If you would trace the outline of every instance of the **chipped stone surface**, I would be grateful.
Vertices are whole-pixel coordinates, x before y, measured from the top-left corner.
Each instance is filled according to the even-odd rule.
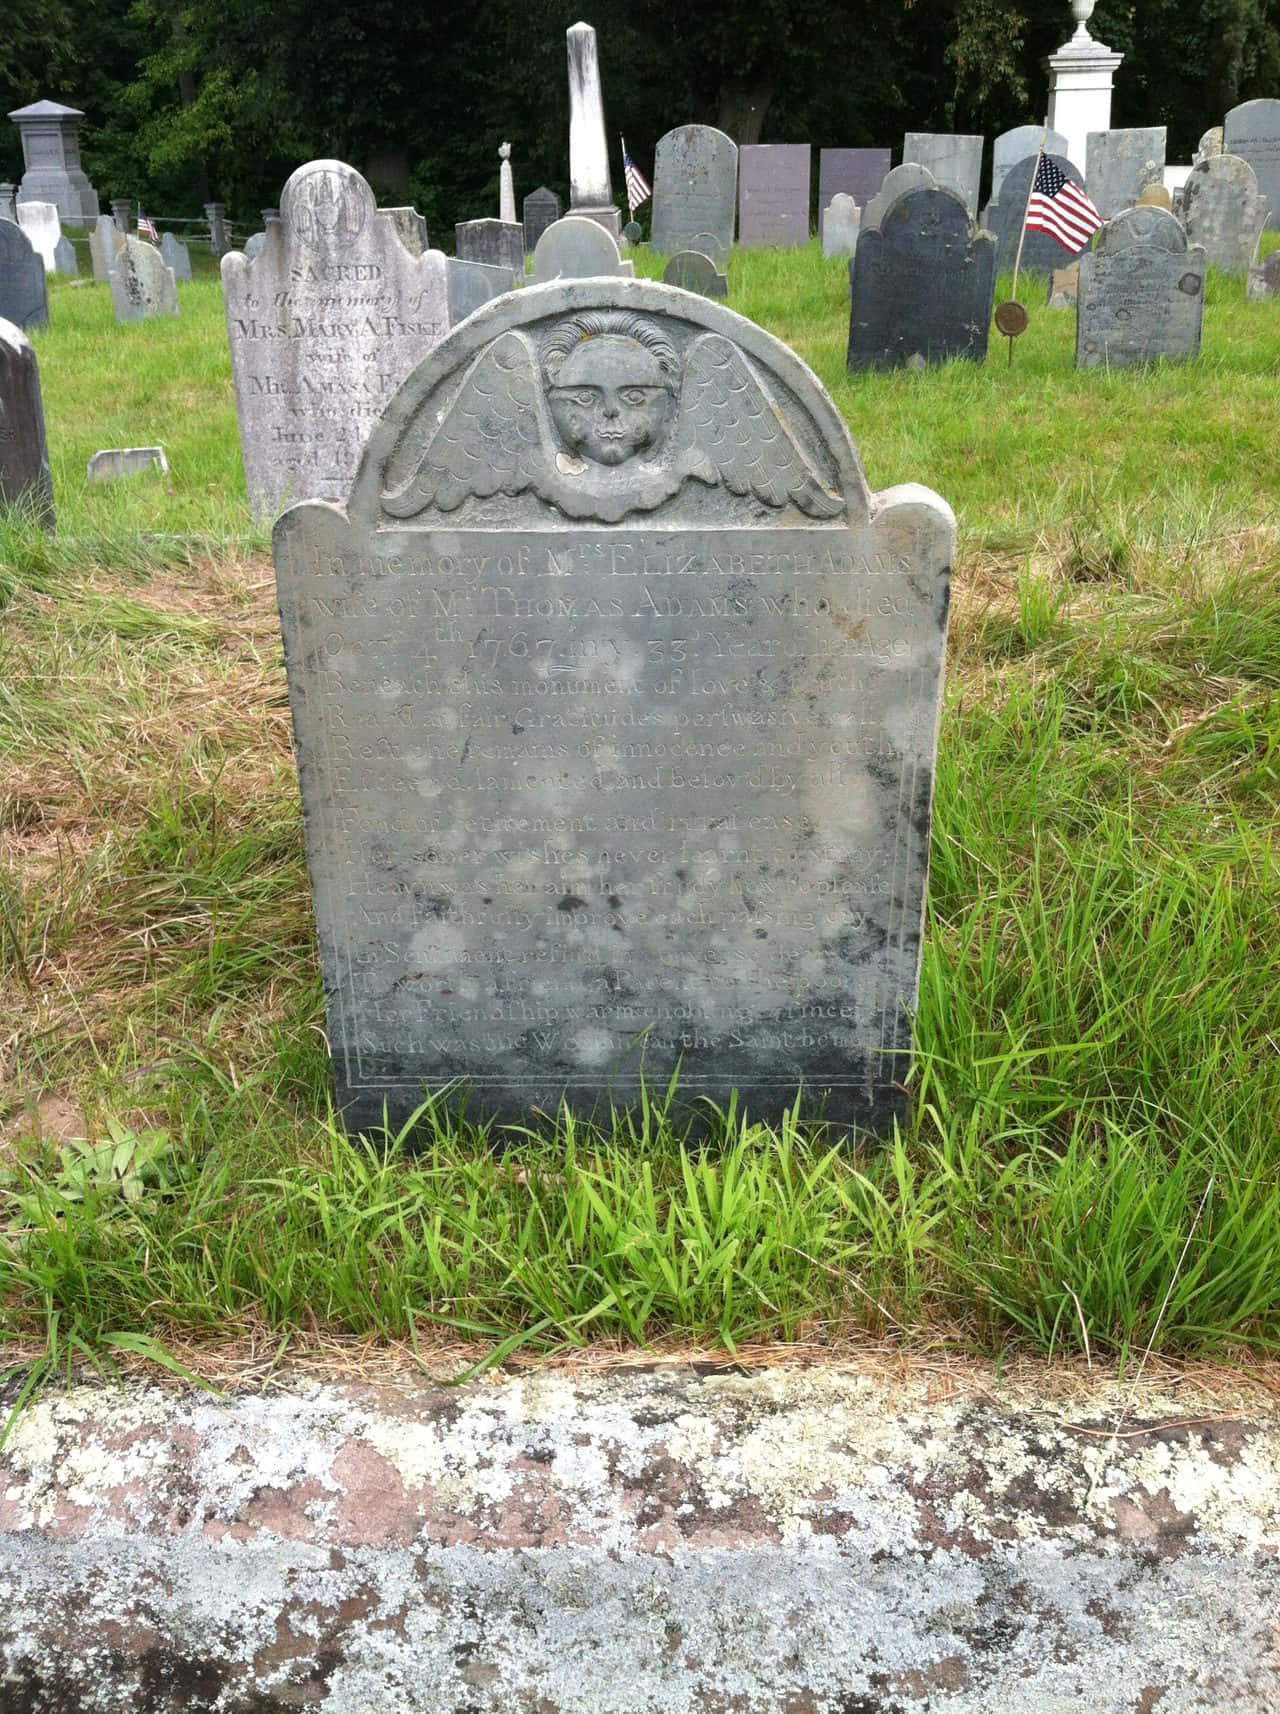
[[[48,1394],[21,1414],[0,1459],[0,1704],[8,1714],[264,1714],[309,1707],[335,1714],[520,1714],[788,1710],[795,1714],[1135,1714],[1261,1714],[1279,1699],[1280,1413],[1272,1406],[1240,1419],[1189,1414],[1183,1401],[1146,1391],[1111,1434],[1128,1395],[1111,1385],[1065,1400],[998,1397],[998,1383],[932,1399],[921,1384],[825,1369],[710,1372],[673,1367],[580,1375],[545,1369],[460,1386],[306,1384],[218,1401],[141,1387]]]

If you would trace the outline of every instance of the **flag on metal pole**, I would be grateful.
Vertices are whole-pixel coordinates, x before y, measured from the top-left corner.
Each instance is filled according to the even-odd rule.
[[[636,211],[652,194],[651,187],[638,168],[626,147],[625,138],[621,138],[626,192],[630,216],[634,218]]]
[[[1049,156],[1041,154],[1027,206],[1025,228],[1047,233],[1073,255],[1079,252],[1094,232],[1106,223],[1082,187],[1071,182],[1063,170]]]

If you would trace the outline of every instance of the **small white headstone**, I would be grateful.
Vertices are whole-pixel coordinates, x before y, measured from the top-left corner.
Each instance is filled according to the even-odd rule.
[[[823,254],[825,258],[852,257],[856,251],[862,213],[853,197],[843,193],[837,193],[823,212],[821,226]]]
[[[554,223],[542,234],[534,251],[531,283],[539,284],[558,279],[589,278],[620,275],[625,271],[616,242],[596,221],[573,215],[569,215]]]
[[[17,206],[18,222],[42,260],[47,274],[56,272],[56,247],[62,235],[60,220],[56,204],[41,202],[19,202]]]

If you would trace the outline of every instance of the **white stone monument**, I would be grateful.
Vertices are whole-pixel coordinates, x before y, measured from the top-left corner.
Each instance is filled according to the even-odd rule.
[[[513,174],[510,162],[511,144],[504,141],[500,146],[500,203],[499,218],[502,222],[511,224],[516,222],[517,217],[514,193]]]
[[[56,248],[62,233],[57,205],[53,203],[31,201],[19,202],[17,206],[18,223],[23,229],[33,247],[41,257],[47,275],[56,272]]]
[[[617,242],[621,237],[620,213],[613,200],[595,30],[581,21],[567,29],[570,118],[570,214],[597,220]]]
[[[1082,173],[1086,171],[1086,140],[1089,133],[1109,130],[1114,76],[1124,56],[1090,37],[1086,25],[1093,12],[1095,0],[1072,0],[1072,13],[1078,24],[1073,37],[1045,62],[1050,73],[1050,89],[1047,125],[1066,139],[1066,155]]]

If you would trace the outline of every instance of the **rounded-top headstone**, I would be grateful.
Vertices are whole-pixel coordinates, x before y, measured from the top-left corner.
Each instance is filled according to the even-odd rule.
[[[46,271],[42,260],[24,230],[15,222],[0,219],[0,317],[21,328],[41,327],[48,323],[48,291]]]
[[[30,512],[46,529],[54,528],[54,506],[36,353],[20,327],[6,319],[0,319],[0,505]]]
[[[1022,239],[1021,270],[1048,276],[1054,268],[1063,266],[1089,245],[1090,235],[1084,236],[1074,248],[1069,248],[1050,234],[1029,227],[1022,238],[1024,219],[1033,177],[1037,170],[1037,157],[1030,156],[1014,164],[1006,174],[1000,196],[986,211],[986,226],[998,239],[997,270],[1012,269]],[[1053,155],[1046,157],[1072,185],[1083,186],[1084,177],[1066,156]]]
[[[595,221],[579,216],[569,215],[554,223],[543,232],[534,251],[532,266],[533,283],[544,283],[557,279],[600,277],[619,274],[621,259],[618,247],[610,234]]]
[[[884,215],[897,199],[911,190],[940,188],[934,176],[925,166],[912,162],[907,162],[890,170],[886,175],[879,190],[863,210],[860,229],[862,233],[879,228]]]
[[[655,151],[651,247],[664,256],[690,249],[710,256],[720,270],[724,268],[734,235],[739,155],[737,144],[723,132],[708,125],[690,124],[674,128],[660,138]]]
[[[1173,200],[1171,192],[1162,184],[1152,184],[1144,187],[1138,196],[1136,206],[1147,206],[1158,207],[1172,212],[1173,206]]]
[[[624,225],[622,236],[628,243],[633,245],[640,242],[643,237],[643,229],[639,222],[631,220]]]
[[[663,275],[663,283],[709,297],[722,298],[727,297],[727,281],[710,257],[698,252],[686,250],[679,252],[669,260]]]
[[[1223,130],[1223,152],[1243,158],[1255,171],[1260,192],[1267,198],[1269,211],[1267,224],[1269,229],[1280,229],[1280,99],[1264,98],[1245,102],[1231,109],[1225,116]]]
[[[1230,273],[1244,274],[1253,262],[1267,217],[1267,203],[1259,188],[1252,168],[1238,156],[1218,154],[1195,164],[1184,185],[1181,214],[1190,242],[1203,243],[1210,264]]]

